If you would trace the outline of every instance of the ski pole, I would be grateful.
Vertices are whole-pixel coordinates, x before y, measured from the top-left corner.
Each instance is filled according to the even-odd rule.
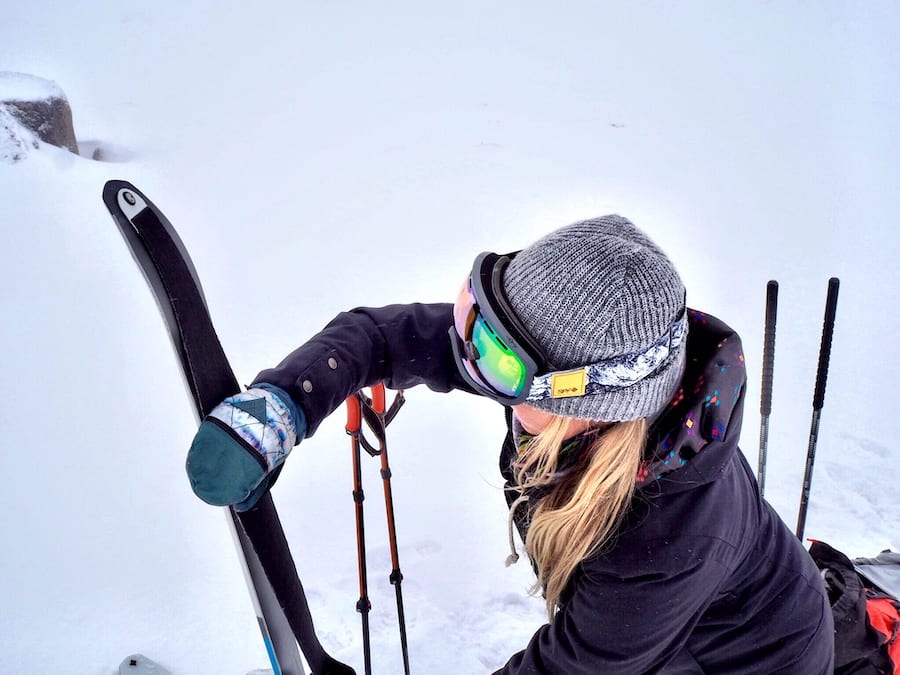
[[[360,597],[356,609],[362,614],[365,673],[371,675],[371,653],[368,614],[372,606],[368,597],[364,523],[362,503],[364,499],[361,476],[360,451],[361,446],[372,457],[379,456],[381,461],[381,474],[384,492],[392,567],[389,579],[395,590],[405,675],[409,675],[408,648],[401,585],[403,576],[400,568],[390,479],[391,472],[388,460],[385,428],[395,416],[405,401],[402,390],[398,391],[390,409],[386,409],[385,387],[381,382],[372,387],[372,399],[360,391],[347,399],[348,419],[346,430],[351,436],[353,456],[354,491],[357,519],[357,542],[360,588]],[[363,420],[376,437],[377,447],[368,441],[362,431]]]
[[[372,389],[372,409],[378,417],[380,422],[379,428],[381,432],[379,439],[380,446],[381,474],[383,485],[392,567],[389,581],[395,588],[402,655],[405,675],[409,675],[408,647],[401,585],[403,577],[400,567],[393,505],[391,481],[391,471],[389,465],[385,432],[384,428],[398,411],[404,400],[402,389],[398,393],[388,417],[386,411],[384,386],[380,384]]]
[[[805,526],[820,419],[823,405],[830,357],[839,287],[839,279],[833,277],[829,280],[827,294],[821,344],[819,354],[817,374],[813,399],[813,410],[807,456],[805,468],[798,520],[797,533],[798,538],[802,540]]]
[[[778,282],[774,280],[770,280],[767,285],[765,316],[764,344],[760,412],[761,416],[760,429],[758,463],[758,483],[760,496],[764,496],[769,425],[769,420],[771,412],[773,381],[775,336],[777,312]]]
[[[360,453],[361,419],[361,403],[358,396],[355,394],[346,400],[348,415],[346,430],[351,437],[352,462],[353,470],[353,497],[355,505],[358,561],[359,587],[360,596],[355,609],[361,614],[363,641],[364,669],[365,675],[371,675],[371,656],[369,622],[368,617],[371,606],[367,590],[367,582],[363,503],[364,499],[364,492],[362,487]]]

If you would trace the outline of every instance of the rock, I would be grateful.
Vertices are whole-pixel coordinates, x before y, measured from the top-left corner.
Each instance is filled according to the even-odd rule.
[[[42,141],[78,154],[78,147],[73,125],[72,114],[69,104],[62,90],[54,82],[25,74],[0,71],[0,111],[4,110],[24,127],[32,132]],[[4,135],[3,117],[0,117],[0,144]]]

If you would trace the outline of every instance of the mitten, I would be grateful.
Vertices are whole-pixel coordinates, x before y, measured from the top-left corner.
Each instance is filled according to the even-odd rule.
[[[304,437],[307,427],[305,417],[286,392],[275,386],[261,383],[246,391],[230,397],[214,408],[202,422],[187,455],[186,468],[192,489],[199,498],[210,504],[219,506],[232,505],[239,511],[249,510],[270,486],[293,446]]]

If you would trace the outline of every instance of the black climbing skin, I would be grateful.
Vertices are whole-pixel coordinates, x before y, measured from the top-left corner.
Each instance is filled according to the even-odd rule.
[[[168,220],[150,200],[127,181],[113,180],[104,185],[103,199],[151,289],[163,316],[199,419],[203,418],[223,399],[241,391],[215,332],[196,271],[180,238]],[[354,675],[353,669],[327,655],[317,638],[305,596],[271,495],[266,493],[251,510],[239,513],[229,508],[242,554],[246,561],[261,610],[260,623],[265,639],[270,640],[277,663],[272,666],[286,675],[303,675],[303,667],[297,648],[297,643],[315,675]],[[128,216],[119,203],[120,194],[136,213]]]

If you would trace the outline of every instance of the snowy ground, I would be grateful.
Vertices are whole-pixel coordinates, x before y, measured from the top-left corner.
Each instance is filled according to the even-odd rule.
[[[174,221],[193,256],[226,351],[243,382],[275,362],[344,308],[393,302],[448,300],[478,251],[517,249],[559,224],[609,212],[622,212],[649,231],[674,257],[689,287],[689,304],[724,318],[743,334],[751,380],[743,447],[754,464],[765,281],[777,277],[781,287],[767,496],[790,525],[796,521],[827,278],[843,281],[807,531],[857,556],[900,547],[896,482],[900,363],[897,357],[900,237],[900,8],[893,2],[841,3],[607,3],[457,2],[439,9],[420,2],[273,2],[257,8],[213,2],[135,4],[89,0],[50,11],[39,2],[4,6],[0,37],[0,68],[54,79],[70,98],[83,158],[44,145],[16,164],[0,163],[2,417],[4,449],[0,458],[0,673],[110,675],[124,656],[141,650],[180,674],[243,674],[267,664],[222,512],[193,499],[181,465],[195,425],[155,304],[99,198],[104,181],[122,177],[140,186]],[[488,402],[415,390],[391,430],[396,504],[413,670],[418,673],[479,673],[501,666],[542,621],[542,601],[527,597],[528,566],[504,569],[506,516],[495,463],[502,422]],[[324,642],[335,655],[361,669],[348,442],[339,413],[293,455],[274,493]],[[375,465],[367,479],[375,672],[401,671]]]

